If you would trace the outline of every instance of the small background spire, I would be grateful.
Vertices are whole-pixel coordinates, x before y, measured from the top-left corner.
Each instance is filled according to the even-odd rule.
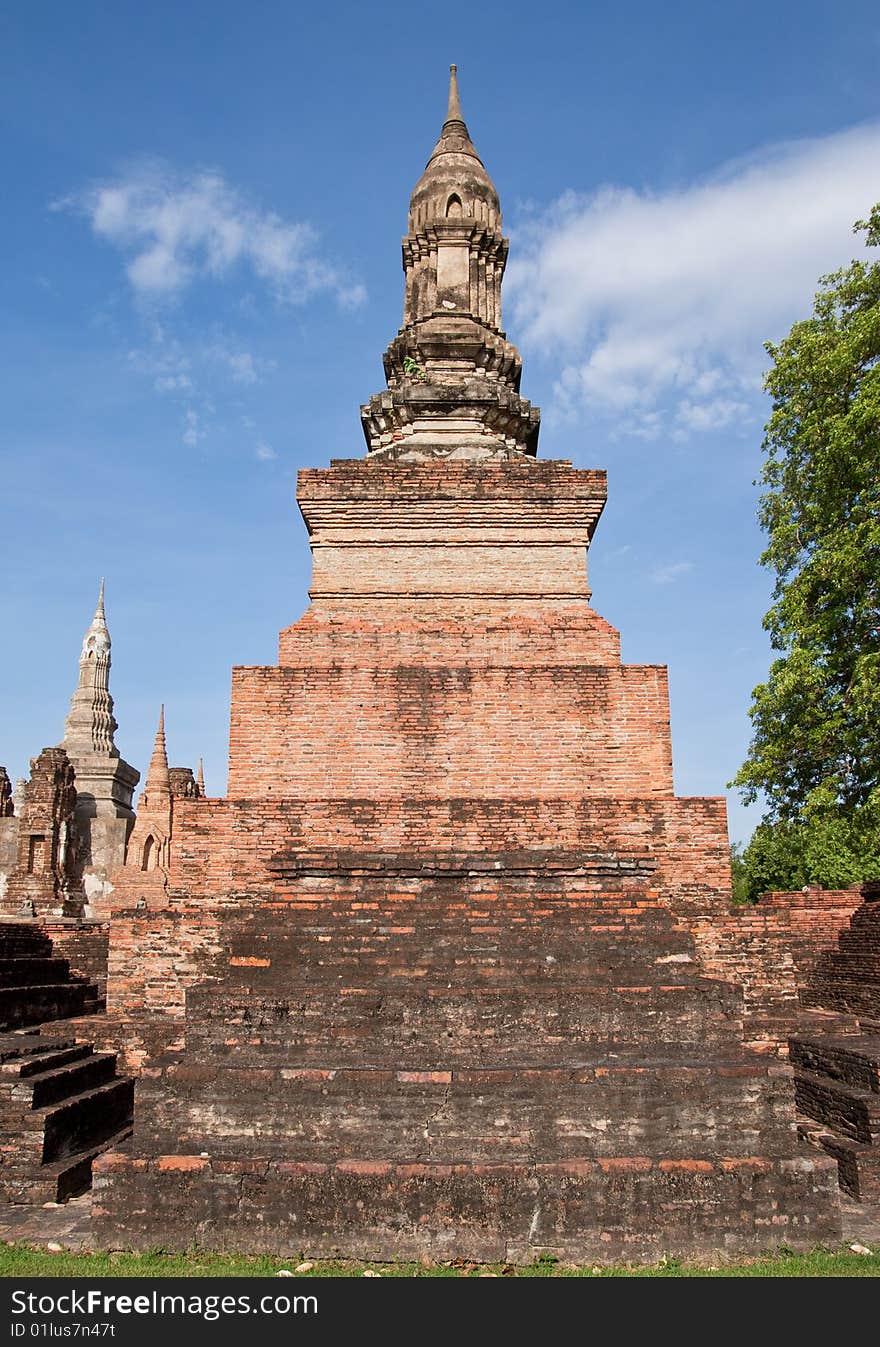
[[[170,781],[164,729],[164,704],[161,705],[159,721],[150,763],[145,784],[145,794],[170,793]]]

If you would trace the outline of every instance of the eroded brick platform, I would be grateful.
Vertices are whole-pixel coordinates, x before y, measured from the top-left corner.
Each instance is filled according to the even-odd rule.
[[[143,1248],[170,1237],[173,1243],[383,1257],[457,1253],[474,1258],[526,1258],[544,1250],[578,1259],[759,1248],[776,1240],[804,1247],[839,1234],[833,1161],[797,1158],[791,1067],[742,1047],[742,993],[737,986],[702,977],[693,939],[651,887],[651,861],[584,852],[381,855],[346,852],[276,855],[273,897],[213,909],[213,954],[204,956],[205,980],[186,989],[184,1025],[166,1014],[166,1032],[184,1031],[161,1052],[161,1025],[154,1027],[153,1053],[139,1083],[136,1156],[101,1161],[95,1217],[101,1239],[112,1240],[123,1202],[125,1238]]]

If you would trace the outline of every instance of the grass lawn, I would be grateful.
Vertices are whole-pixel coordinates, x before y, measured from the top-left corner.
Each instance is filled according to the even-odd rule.
[[[383,1277],[477,1277],[488,1274],[527,1277],[823,1277],[880,1276],[880,1253],[856,1254],[845,1248],[837,1250],[817,1249],[805,1255],[783,1250],[765,1257],[705,1265],[685,1264],[673,1260],[661,1265],[639,1266],[575,1267],[545,1259],[522,1268],[502,1265],[393,1263],[316,1261],[298,1277],[360,1277],[369,1269]],[[300,1258],[247,1257],[233,1254],[103,1253],[54,1253],[24,1243],[0,1247],[0,1277],[271,1277],[283,1268],[293,1272],[300,1262]]]

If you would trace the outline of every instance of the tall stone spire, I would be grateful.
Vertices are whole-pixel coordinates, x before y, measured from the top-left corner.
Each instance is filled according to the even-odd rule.
[[[96,610],[84,638],[80,657],[78,686],[72,697],[70,710],[65,724],[64,745],[67,751],[105,754],[115,757],[120,756],[113,739],[118,725],[113,715],[113,701],[109,691],[109,675],[111,664],[111,642],[104,609],[104,581],[102,578]]]
[[[197,770],[196,783],[201,797],[205,797],[205,782],[203,764],[203,759],[200,757],[198,761],[198,766]]]
[[[508,253],[497,192],[472,141],[461,110],[456,66],[451,66],[447,113],[437,142],[410,200],[407,236],[402,240],[405,289],[403,325],[383,357],[388,387],[360,410],[369,451],[401,459],[535,455],[541,414],[519,395],[521,359],[501,328],[501,284]]]
[[[118,728],[109,687],[111,660],[111,641],[105,614],[105,588],[102,578],[96,610],[84,637],[80,657],[78,682],[66,721],[62,744],[75,770],[76,806],[76,825],[79,837],[79,855],[85,871],[85,886],[88,899],[99,891],[107,875],[123,863],[127,837],[133,823],[132,795],[139,778],[137,770],[122,759],[114,737]]]

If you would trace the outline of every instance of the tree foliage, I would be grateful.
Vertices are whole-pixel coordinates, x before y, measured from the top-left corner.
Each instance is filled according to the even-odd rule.
[[[755,871],[775,854],[772,887],[800,887],[775,882],[779,875],[828,884],[832,875],[848,882],[865,877],[880,853],[880,262],[857,262],[821,280],[812,317],[796,323],[782,343],[766,346],[773,362],[764,383],[772,398],[772,413],[766,428],[759,519],[768,541],[760,562],[775,572],[773,603],[763,622],[777,654],[766,681],[754,690],[751,712],[753,735],[748,756],[735,780],[748,802],[763,794],[768,812],[744,859]],[[880,203],[854,229],[865,234],[867,247],[880,247]]]
[[[760,824],[746,847],[731,848],[734,899],[739,902],[755,902],[762,893],[772,890],[796,891],[807,885],[819,885],[824,888],[844,888],[865,879],[880,877],[880,827],[861,810],[851,817],[815,814],[795,822],[780,820]]]

